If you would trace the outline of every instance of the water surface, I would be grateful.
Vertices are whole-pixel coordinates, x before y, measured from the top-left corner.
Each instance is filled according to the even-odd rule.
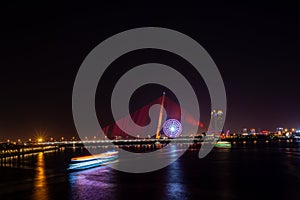
[[[242,144],[233,145],[233,149],[214,149],[205,159],[197,159],[198,148],[191,148],[177,161],[165,168],[157,171],[143,174],[131,174],[117,171],[105,166],[94,168],[87,170],[69,173],[65,171],[71,157],[87,154],[86,150],[82,148],[66,148],[59,151],[33,154],[20,158],[11,158],[1,163],[0,172],[0,199],[31,199],[35,200],[66,199],[163,199],[253,199],[261,198],[272,199],[300,199],[300,147],[298,143],[276,142],[272,143]],[[94,147],[91,151],[105,147]]]

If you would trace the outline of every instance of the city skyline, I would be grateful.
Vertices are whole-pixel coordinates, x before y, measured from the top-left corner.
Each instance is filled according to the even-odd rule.
[[[236,3],[203,1],[173,3],[147,1],[135,3],[124,1],[120,3],[99,1],[95,2],[74,1],[70,2],[23,2],[8,1],[1,6],[0,19],[1,29],[0,36],[0,98],[0,199],[64,200],[101,199],[105,200],[140,199],[162,200],[209,199],[247,200],[260,199],[299,199],[300,193],[300,97],[299,88],[300,61],[298,53],[300,44],[299,7],[296,2],[253,1]]]

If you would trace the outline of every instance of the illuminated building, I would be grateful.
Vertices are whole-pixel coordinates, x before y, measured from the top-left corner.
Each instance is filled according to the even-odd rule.
[[[213,133],[211,134],[217,133],[221,133],[223,129],[223,125],[224,121],[223,111],[221,110],[213,110],[211,113],[211,119],[210,123],[211,130],[209,130],[209,133]]]
[[[262,135],[266,135],[270,134],[270,131],[268,130],[262,130],[261,133]]]
[[[250,134],[256,134],[256,130],[253,128],[250,129]]]
[[[279,127],[280,128],[276,128],[276,131],[278,135],[281,135],[283,132],[283,128]]]

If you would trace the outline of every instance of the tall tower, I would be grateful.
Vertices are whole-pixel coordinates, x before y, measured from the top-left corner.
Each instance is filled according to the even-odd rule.
[[[159,115],[158,124],[156,132],[156,139],[160,139],[161,135],[160,134],[161,127],[163,114],[163,110],[165,98],[165,92],[163,92],[161,105]]]

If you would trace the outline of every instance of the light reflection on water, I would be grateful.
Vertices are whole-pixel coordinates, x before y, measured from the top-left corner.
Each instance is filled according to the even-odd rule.
[[[160,198],[173,199],[178,199],[182,200],[187,198],[187,189],[184,180],[184,170],[181,162],[175,162],[166,169],[166,173],[159,177],[153,176],[149,173],[143,174],[134,174],[119,172],[107,166],[102,166],[86,170],[69,173],[69,183],[71,187],[72,199],[115,199],[124,198],[124,191],[131,195],[135,191],[127,191],[135,187],[139,188],[136,198],[138,198],[139,193],[146,193],[149,195],[149,188],[162,187],[155,191],[153,190],[154,193],[160,193],[155,196]],[[162,159],[170,159],[170,157],[176,157],[176,154],[179,154],[184,150],[177,145],[172,145],[170,151],[172,155],[164,153],[161,154],[157,157],[158,161]],[[131,185],[130,182],[140,181],[141,178],[143,181],[135,183],[137,185]],[[130,162],[133,160],[124,160],[121,162]],[[129,181],[127,178],[131,177],[131,174],[133,179]],[[113,164],[117,164],[120,162],[116,162]]]
[[[184,182],[185,176],[184,178],[184,173],[182,167],[182,163],[180,162],[173,162],[168,168],[167,173],[165,178],[166,178],[165,182],[167,183],[164,190],[165,190],[164,193],[166,195],[166,199],[181,199],[183,200],[188,198],[186,185]]]
[[[69,173],[69,183],[71,187],[72,198],[75,199],[114,199],[112,195],[116,192],[115,190],[117,187],[116,183],[113,180],[113,170],[107,166],[102,166],[82,171],[81,171]]]
[[[36,167],[35,169],[36,171],[34,182],[33,197],[34,200],[48,200],[48,189],[46,173],[45,162],[44,158],[44,154],[45,153],[41,152],[39,154],[38,152]]]
[[[8,158],[2,166],[0,185],[0,199],[20,199],[28,198],[36,200],[65,199],[110,199],[192,199],[254,199],[258,194],[266,199],[287,198],[292,199],[300,196],[299,186],[300,176],[300,146],[295,145],[265,146],[259,147],[257,143],[256,146],[244,145],[234,145],[232,149],[215,149],[203,160],[198,159],[197,149],[190,150],[181,158],[164,169],[154,172],[142,174],[130,174],[117,171],[106,166],[102,166],[86,170],[69,173],[65,171],[71,157],[85,154],[86,150],[70,148],[53,153],[41,153],[25,156],[18,165]],[[172,146],[172,156],[180,152],[180,147]],[[280,194],[272,192],[279,184],[282,188]],[[165,159],[170,156],[162,153],[156,159]],[[250,187],[252,192],[248,193]]]

